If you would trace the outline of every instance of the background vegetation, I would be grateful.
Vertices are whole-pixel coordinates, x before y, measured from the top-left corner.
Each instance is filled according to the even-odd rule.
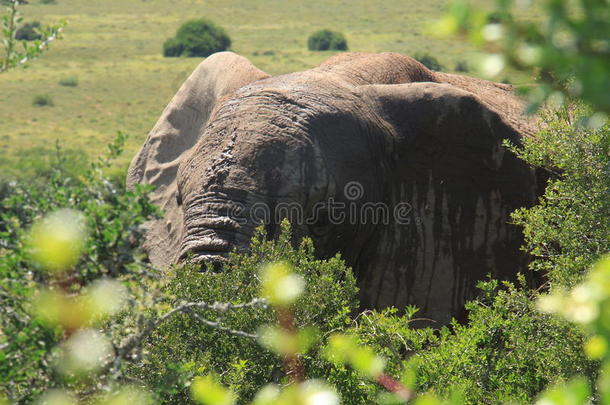
[[[442,64],[451,68],[473,50],[472,46],[456,39],[436,39],[427,27],[442,16],[447,1],[388,0],[384,1],[353,0],[267,1],[234,0],[106,0],[102,1],[64,0],[45,5],[33,0],[21,8],[27,19],[49,24],[65,19],[70,23],[64,32],[65,40],[53,44],[55,50],[47,55],[42,63],[33,64],[26,70],[14,70],[0,76],[0,173],[15,172],[13,163],[29,147],[47,147],[59,139],[65,147],[82,150],[89,156],[97,157],[118,129],[131,134],[125,153],[116,163],[124,168],[140,146],[165,106],[181,84],[202,59],[196,58],[163,58],[162,45],[186,20],[196,17],[204,17],[224,27],[232,41],[232,50],[248,58],[258,67],[272,74],[280,74],[314,67],[333,53],[308,51],[306,45],[309,34],[329,26],[349,37],[350,50],[365,52],[393,51],[408,54],[423,52],[436,56]],[[53,98],[55,107],[40,109],[32,105],[32,94],[47,94]],[[80,79],[78,88],[66,88],[57,84],[65,76],[76,76]],[[531,77],[509,73],[512,82],[532,83]]]
[[[204,19],[186,21],[178,30],[175,37],[168,39],[163,45],[163,54],[167,57],[177,57],[181,56],[190,57],[206,57],[214,53],[228,50],[231,44],[231,40],[223,28],[218,26],[212,22]]]
[[[317,31],[308,38],[308,49],[312,51],[326,51],[330,50],[335,51],[347,51],[348,49],[347,41],[344,35],[340,32],[325,29],[323,30]]]

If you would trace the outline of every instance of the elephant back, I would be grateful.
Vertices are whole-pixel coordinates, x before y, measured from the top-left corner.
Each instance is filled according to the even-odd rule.
[[[414,82],[436,82],[437,80],[434,73],[412,57],[396,53],[387,52],[378,54],[364,53],[343,53],[332,57],[311,71],[318,72],[339,76],[353,85],[390,84],[398,84]]]

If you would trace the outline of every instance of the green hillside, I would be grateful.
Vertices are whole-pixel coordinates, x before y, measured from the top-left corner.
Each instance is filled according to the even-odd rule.
[[[306,45],[308,35],[322,27],[344,32],[351,50],[367,52],[395,51],[407,54],[428,53],[434,56],[451,72],[459,60],[467,60],[470,48],[462,42],[436,39],[429,32],[429,25],[443,14],[445,0],[420,1],[416,0],[319,0],[297,1],[267,0],[57,0],[55,4],[42,4],[35,0],[21,8],[27,22],[37,20],[49,24],[66,18],[69,23],[62,41],[56,42],[42,60],[33,63],[26,69],[16,69],[0,77],[0,160],[6,174],[15,168],[14,161],[21,156],[26,148],[53,148],[57,139],[66,147],[97,155],[119,130],[131,135],[127,152],[121,163],[124,167],[137,149],[165,106],[187,75],[202,60],[197,58],[162,58],[161,51],[163,42],[187,19],[205,17],[224,27],[233,41],[232,50],[247,57],[263,70],[273,74],[302,70],[314,66],[330,56],[333,52],[310,52]],[[38,95],[50,95],[54,106],[33,106],[33,98]],[[73,77],[79,79],[76,87],[60,86],[60,80]],[[525,79],[510,77],[518,82]]]

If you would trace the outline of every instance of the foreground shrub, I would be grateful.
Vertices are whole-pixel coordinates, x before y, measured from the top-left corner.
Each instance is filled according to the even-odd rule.
[[[344,51],[348,50],[347,42],[343,34],[338,32],[325,29],[316,32],[311,35],[308,40],[308,49],[312,51],[320,51],[333,50]]]
[[[576,326],[566,321],[538,311],[535,305],[537,294],[505,282],[505,289],[499,289],[496,281],[481,284],[484,294],[479,300],[468,304],[467,308],[470,312],[467,326],[454,323],[450,329],[441,329],[439,342],[428,350],[421,352],[408,361],[417,372],[417,389],[422,392],[431,390],[445,398],[456,388],[461,391],[466,404],[532,403],[548,384],[563,381],[579,374],[587,375],[590,380],[594,380],[597,373],[597,364],[587,358],[583,349],[584,335]]]
[[[60,329],[47,327],[35,314],[32,302],[42,286],[47,284],[53,276],[31,259],[31,247],[28,240],[31,225],[51,211],[69,208],[82,213],[89,232],[87,237],[81,241],[83,255],[73,267],[69,277],[61,277],[57,286],[67,282],[74,287],[83,288],[101,277],[119,277],[126,274],[137,273],[139,279],[143,279],[142,273],[146,267],[142,262],[144,256],[139,246],[139,241],[142,235],[141,223],[157,214],[157,209],[148,200],[146,196],[148,189],[143,186],[132,191],[125,191],[121,184],[112,183],[102,173],[121,152],[126,138],[121,133],[115,142],[109,146],[108,156],[91,164],[88,169],[73,177],[64,168],[63,157],[53,164],[44,181],[29,181],[5,183],[1,188],[0,215],[0,302],[0,344],[2,348],[0,366],[0,396],[5,395],[16,403],[29,403],[52,385],[57,384],[56,371],[53,365],[54,347],[64,335]],[[64,313],[75,316],[78,311],[73,307]]]
[[[193,57],[206,57],[214,53],[227,50],[231,45],[231,41],[224,29],[205,19],[199,19],[186,22],[178,30],[175,37],[169,39],[164,43],[163,50],[164,57],[176,57],[180,56]]]
[[[530,96],[531,108],[538,109],[547,101],[555,102],[559,97],[568,99],[576,98],[589,104],[596,111],[610,114],[610,99],[608,90],[610,86],[610,61],[607,45],[600,46],[600,40],[605,42],[610,35],[610,3],[606,1],[579,0],[574,3],[567,0],[557,0],[541,3],[539,9],[530,4],[523,8],[519,3],[500,0],[486,2],[487,8],[475,3],[453,0],[448,7],[449,13],[438,22],[436,28],[437,32],[467,39],[484,53],[493,52],[484,63],[494,69],[485,69],[487,76],[495,77],[500,74],[505,74],[508,67],[525,72],[532,77],[536,77],[537,86],[523,86],[519,91]],[[577,4],[579,12],[573,12],[572,4]],[[541,17],[534,19],[530,17],[534,14]]]
[[[534,259],[530,267],[548,277],[551,288],[569,288],[579,281],[592,265],[604,254],[610,251],[610,239],[607,234],[610,227],[610,180],[609,172],[610,162],[610,124],[600,116],[589,118],[591,110],[582,105],[572,104],[544,114],[545,129],[539,133],[535,139],[525,139],[525,149],[514,149],[524,160],[543,171],[550,179],[540,203],[532,208],[518,210],[513,216],[516,222],[524,227],[525,247]]]
[[[425,66],[429,69],[435,71],[439,71],[443,70],[444,67],[440,63],[437,58],[431,55],[423,53],[424,54],[415,54],[414,58]]]
[[[40,22],[36,21],[25,24],[16,31],[15,35],[15,39],[28,41],[41,40],[43,35],[39,32],[41,26]]]
[[[41,107],[48,106],[53,106],[54,104],[53,100],[51,96],[47,94],[39,94],[41,95],[36,95],[33,97],[32,104],[35,106]]]
[[[355,280],[349,268],[337,257],[324,261],[314,259],[312,241],[306,238],[297,249],[292,247],[289,227],[285,223],[282,234],[277,242],[267,241],[261,232],[253,239],[250,255],[233,255],[221,273],[201,272],[197,267],[189,266],[177,269],[167,288],[168,293],[175,297],[176,303],[197,301],[214,302],[248,302],[260,295],[261,282],[258,275],[263,264],[271,262],[282,262],[294,268],[294,272],[306,281],[305,290],[294,306],[297,331],[309,327],[316,327],[321,335],[317,337],[323,339],[328,331],[341,329],[349,319],[348,314],[357,308]],[[244,401],[250,398],[264,385],[270,382],[281,382],[285,380],[280,359],[254,339],[207,327],[194,317],[184,313],[161,326],[143,348],[151,355],[132,370],[132,377],[144,380],[152,387],[157,387],[166,403],[183,403],[189,397],[188,386],[193,375],[204,372],[219,375],[221,383],[227,386]],[[257,334],[264,325],[276,323],[277,314],[273,308],[246,308],[220,314],[209,310],[197,310],[197,314],[203,318],[222,323],[223,328]],[[311,374],[311,368],[321,363],[313,360],[320,357],[320,345],[315,346],[304,355],[304,369]],[[327,369],[330,365],[324,361],[324,365]]]

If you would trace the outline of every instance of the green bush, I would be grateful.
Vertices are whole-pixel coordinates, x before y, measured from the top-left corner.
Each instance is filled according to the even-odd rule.
[[[444,69],[443,65],[441,65],[437,58],[428,54],[425,53],[415,54],[414,58],[425,66],[429,69],[435,71],[440,71]]]
[[[461,404],[531,403],[548,385],[578,375],[586,375],[592,382],[596,377],[598,364],[588,359],[583,350],[585,335],[578,327],[564,320],[538,311],[536,304],[539,293],[507,283],[500,285],[494,280],[480,283],[482,294],[478,299],[467,304],[469,314],[467,323],[462,325],[454,321],[450,326],[439,329],[425,328],[414,328],[410,325],[416,320],[413,309],[407,308],[405,316],[392,308],[382,311],[367,311],[358,315],[346,332],[357,336],[359,341],[387,359],[387,372],[409,383],[419,396],[431,392],[446,400],[458,390],[462,397]],[[346,403],[369,404],[376,393],[374,385],[360,381],[351,369],[330,368],[317,376],[333,383],[343,398],[350,398]]]
[[[15,35],[15,39],[28,41],[41,40],[43,35],[39,32],[41,26],[40,22],[36,21],[25,24],[16,31]]]
[[[33,97],[32,104],[35,106],[41,107],[48,106],[53,106],[54,104],[53,100],[51,96],[47,94],[38,94],[40,95],[36,95]]]
[[[338,32],[325,29],[316,32],[311,35],[308,40],[308,49],[312,51],[320,51],[333,50],[344,51],[348,50],[347,42],[343,34]]]
[[[123,184],[110,181],[102,173],[121,152],[126,138],[120,133],[116,141],[110,145],[108,155],[91,164],[88,168],[73,176],[70,171],[74,162],[58,151],[58,160],[51,165],[44,179],[6,182],[0,187],[0,312],[0,346],[4,346],[0,354],[0,398],[5,396],[16,403],[29,403],[44,391],[59,384],[55,368],[51,366],[55,358],[55,346],[61,341],[63,333],[57,328],[49,328],[33,315],[33,300],[39,290],[48,282],[51,275],[31,260],[31,254],[27,241],[28,232],[33,223],[48,213],[63,208],[76,209],[85,216],[89,233],[84,245],[84,254],[71,274],[71,282],[81,288],[102,277],[119,277],[125,274],[138,273],[137,278],[144,279],[147,273],[142,262],[144,255],[140,247],[142,232],[141,224],[158,213],[157,209],[147,198],[148,188],[139,187],[131,191],[125,191]]]
[[[164,57],[176,57],[180,56],[193,57],[206,57],[214,53],[227,50],[231,45],[231,41],[224,29],[205,19],[199,19],[186,22],[178,30],[175,37],[169,39],[164,43],[163,50]]]
[[[308,327],[317,327],[321,338],[331,330],[340,330],[349,320],[349,314],[357,308],[356,283],[350,269],[337,257],[323,261],[314,259],[312,240],[305,239],[298,248],[292,248],[290,227],[285,222],[281,236],[277,241],[267,241],[261,231],[254,237],[249,254],[233,254],[221,273],[202,272],[196,267],[186,266],[175,270],[175,274],[165,290],[175,298],[175,302],[248,302],[260,295],[260,281],[258,275],[263,264],[271,262],[284,262],[294,267],[294,271],[306,280],[305,291],[294,306],[297,329]],[[150,354],[147,360],[134,366],[131,377],[146,381],[150,387],[156,387],[166,403],[184,403],[189,396],[187,384],[196,373],[215,374],[220,375],[220,381],[238,394],[242,402],[251,399],[252,395],[266,383],[283,380],[281,359],[253,339],[234,335],[204,325],[195,317],[184,314],[176,317],[159,328],[143,349]],[[275,309],[267,308],[247,308],[219,314],[209,310],[196,311],[203,318],[218,321],[226,328],[255,333],[264,325],[277,323]],[[306,355],[304,360],[307,373],[313,373],[312,368],[319,367],[328,368],[329,364],[320,360],[320,345],[316,344]]]
[[[164,43],[163,48],[163,55],[166,57],[179,57],[183,54],[184,50],[184,46],[181,41],[175,38],[170,38]]]
[[[513,216],[516,223],[524,227],[525,247],[534,259],[530,267],[549,278],[551,288],[569,288],[581,280],[591,266],[605,253],[610,251],[610,239],[607,234],[610,227],[610,201],[608,197],[610,188],[610,124],[591,116],[591,109],[581,105],[568,105],[558,110],[546,113],[543,117],[544,128],[535,139],[525,139],[525,149],[513,148],[522,158],[550,178],[539,204],[531,208],[518,210]]]
[[[70,87],[77,87],[79,83],[78,77],[74,76],[70,76],[68,77],[63,78],[58,82],[61,86]]]
[[[468,304],[469,318],[467,325],[452,324],[450,329],[441,329],[439,341],[429,349],[420,352],[407,361],[417,373],[417,390],[421,392],[434,391],[442,397],[449,397],[454,389],[460,389],[465,404],[532,403],[549,384],[566,380],[582,373],[593,382],[597,374],[597,363],[588,359],[583,350],[584,335],[578,327],[557,317],[539,312],[535,305],[537,293],[505,283],[504,288],[500,290],[497,282],[480,283],[484,293],[480,299]]]

